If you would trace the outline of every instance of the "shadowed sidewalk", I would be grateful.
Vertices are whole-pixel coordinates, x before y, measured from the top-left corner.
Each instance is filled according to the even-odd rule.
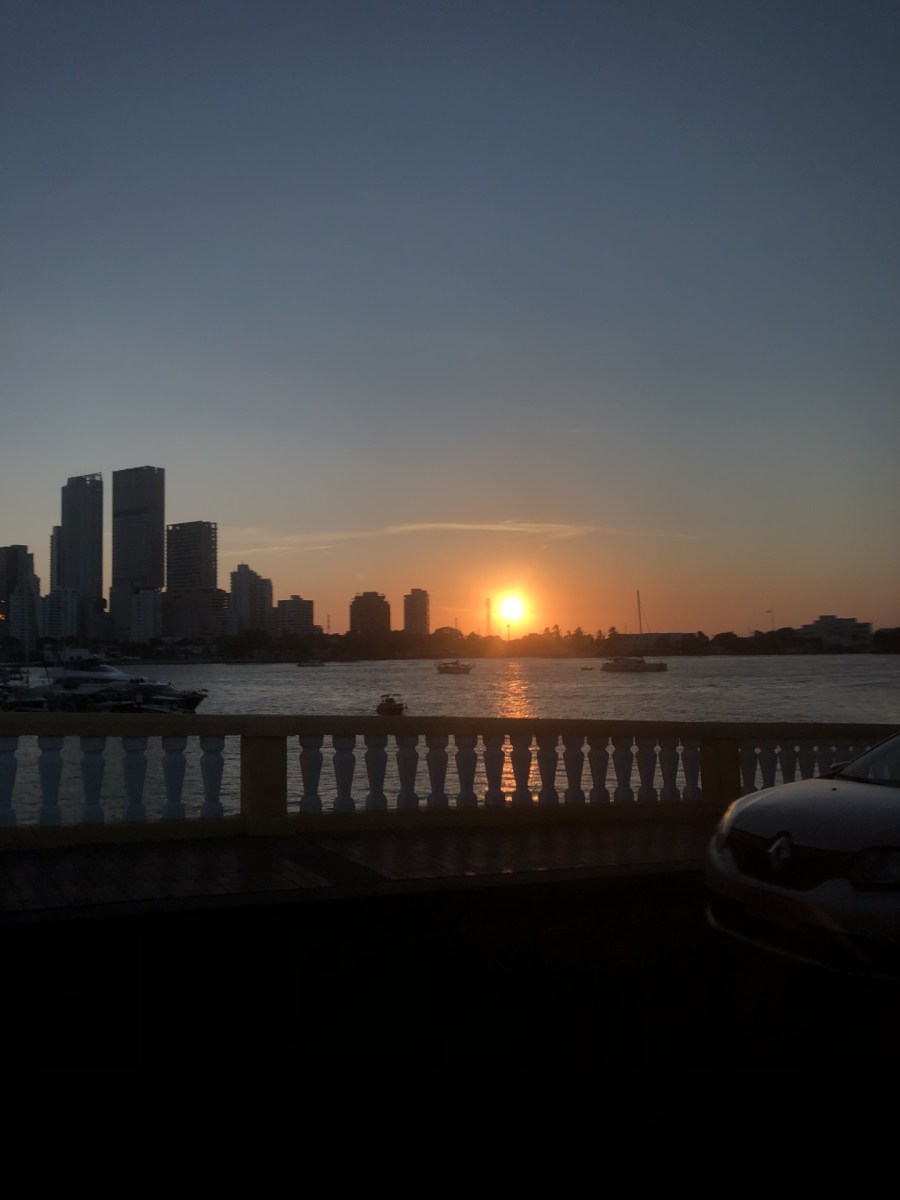
[[[716,819],[708,817],[681,820],[479,828],[381,831],[354,834],[219,838],[207,841],[151,843],[7,851],[0,856],[0,920],[11,921],[92,916],[120,916],[194,909],[384,895],[413,891],[477,887],[698,870]]]

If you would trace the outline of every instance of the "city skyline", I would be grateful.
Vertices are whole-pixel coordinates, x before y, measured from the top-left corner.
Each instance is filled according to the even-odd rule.
[[[155,523],[160,525],[162,558],[152,537],[149,552],[129,525],[137,521],[142,531],[148,519],[146,509],[124,511],[126,528],[121,557],[123,568],[143,571],[134,586],[136,594],[143,589],[195,600],[199,593],[234,594],[235,580],[253,579],[265,592],[271,614],[268,626],[270,633],[300,623],[311,628],[313,602],[325,614],[325,606],[316,598],[304,600],[295,591],[282,598],[272,580],[248,563],[235,563],[234,571],[230,571],[231,593],[220,592],[217,586],[218,539],[216,522],[200,520],[166,522],[165,467],[142,466],[113,470],[114,489],[118,478],[122,505],[137,498],[156,501]],[[352,612],[353,602],[370,597],[385,601],[387,628],[395,630],[449,627],[457,625],[463,615],[462,631],[484,634],[485,600],[469,609],[460,610],[433,603],[431,589],[414,588],[408,582],[401,584],[402,594],[392,601],[386,590],[359,588],[343,599],[343,610]],[[614,625],[620,632],[634,632],[634,622],[627,617],[620,621],[567,624],[551,617],[540,619],[541,610],[534,602],[534,594],[522,587],[500,588],[491,598],[498,627],[493,632],[500,637],[499,628],[506,628],[509,611],[504,614],[504,596],[521,612],[513,618],[517,636],[554,626],[571,629],[581,628],[588,634]],[[87,535],[82,535],[84,566],[93,581],[96,574],[95,527],[101,515],[105,526],[102,471],[82,476],[70,476],[61,491],[63,511],[70,505],[69,523],[82,522],[81,511],[85,502],[78,499],[84,492],[91,497],[88,518],[90,525]],[[72,588],[72,579],[83,567],[80,556],[72,553],[72,542],[69,538],[69,566],[64,566],[66,541],[59,542],[61,526],[53,524],[47,543],[47,575],[42,573],[39,552],[26,543],[13,540],[2,548],[9,551],[27,550],[37,581],[50,575],[51,582],[43,595],[47,596],[54,590],[49,569],[55,543],[60,551],[60,587],[93,597],[93,589]],[[546,533],[540,526],[512,527],[500,525],[477,531],[512,536],[545,536],[554,540],[567,540],[585,535],[589,530],[556,526]],[[216,623],[207,602],[188,636],[213,637]],[[113,608],[112,555],[112,529],[103,528],[104,543],[108,543],[109,579],[103,566],[103,598],[109,597],[109,609]],[[379,530],[374,536],[391,538],[434,532],[426,526],[409,525]],[[770,620],[745,628],[732,628],[739,634],[775,627],[775,608],[769,608],[764,615]],[[248,627],[245,617],[238,617],[233,614],[218,632],[238,632]],[[333,542],[365,541],[369,535],[357,532],[349,535],[322,534]],[[317,622],[324,629],[325,622],[340,626],[340,602]],[[656,625],[655,633],[694,631],[694,624],[686,623],[680,631],[670,625]],[[811,615],[802,622],[779,620],[778,628],[810,627]],[[477,532],[468,526],[447,525],[441,532],[470,533]],[[864,611],[862,616],[872,627],[892,628],[891,623],[874,620]],[[176,546],[179,559],[177,578],[173,582],[171,554]],[[258,598],[251,602],[249,596],[240,601],[248,612],[264,601]],[[149,575],[165,580],[166,587],[148,587]],[[430,613],[446,614],[452,612],[452,618],[430,620]],[[143,626],[148,619],[145,600],[139,618]],[[150,621],[162,623],[162,605],[157,605],[158,612]],[[110,505],[110,527],[116,522],[116,510]],[[466,625],[466,618],[478,613],[482,617]],[[307,579],[302,586],[308,594],[312,589]],[[347,631],[352,632],[352,614],[347,620]],[[245,551],[236,551],[235,558],[248,556]],[[645,607],[645,624],[649,629],[650,619]],[[817,610],[819,616],[825,606],[819,603]],[[239,594],[243,596],[245,585],[242,581]],[[293,609],[303,613],[302,617],[294,615]],[[80,508],[70,507],[77,502]]]
[[[618,4],[540,3],[461,2],[448,6],[289,4],[276,0],[117,5],[105,0],[13,6],[6,24],[4,179],[0,215],[4,259],[0,542],[28,546],[45,581],[61,485],[76,474],[101,473],[110,500],[114,471],[141,462],[166,466],[166,521],[216,521],[220,579],[244,562],[273,582],[275,597],[314,596],[319,621],[342,625],[353,594],[377,588],[398,615],[411,583],[429,587],[432,626],[484,627],[484,596],[523,595],[526,627],[633,628],[637,588],[653,629],[764,630],[770,610],[796,628],[823,612],[855,614],[881,628],[900,625],[896,391],[900,79],[894,60],[900,17],[893,3]],[[104,515],[104,596],[111,580],[110,515]]]

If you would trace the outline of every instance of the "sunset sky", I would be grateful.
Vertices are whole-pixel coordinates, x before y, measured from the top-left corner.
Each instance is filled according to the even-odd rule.
[[[167,468],[167,521],[217,520],[221,587],[240,560],[273,579],[276,599],[297,593],[316,601],[316,621],[343,632],[354,591],[385,591],[399,627],[405,591],[429,589],[433,623],[483,629],[483,598],[517,592],[528,602],[521,628],[633,626],[638,587],[653,630],[739,631],[810,621],[823,612],[900,625],[900,402],[900,69],[900,7],[895,2],[482,0],[252,0],[3,0],[0,39],[0,327],[0,544],[27,542],[47,590],[49,537],[67,476],[102,471],[109,530],[112,470],[149,463]]]

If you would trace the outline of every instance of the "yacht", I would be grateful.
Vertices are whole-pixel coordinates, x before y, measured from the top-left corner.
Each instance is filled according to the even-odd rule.
[[[402,716],[407,707],[399,698],[397,695],[385,694],[376,708],[377,715],[384,716]]]
[[[7,711],[167,712],[194,712],[207,696],[206,690],[179,689],[167,683],[127,674],[115,666],[95,658],[79,660],[73,663],[49,665],[42,669],[46,682],[32,685],[27,671],[24,678],[0,680],[0,705]]]

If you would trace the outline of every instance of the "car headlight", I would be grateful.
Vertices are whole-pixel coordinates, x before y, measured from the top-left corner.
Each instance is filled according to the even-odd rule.
[[[853,866],[852,879],[854,885],[860,888],[900,888],[900,848],[880,848],[863,851],[857,858]]]

